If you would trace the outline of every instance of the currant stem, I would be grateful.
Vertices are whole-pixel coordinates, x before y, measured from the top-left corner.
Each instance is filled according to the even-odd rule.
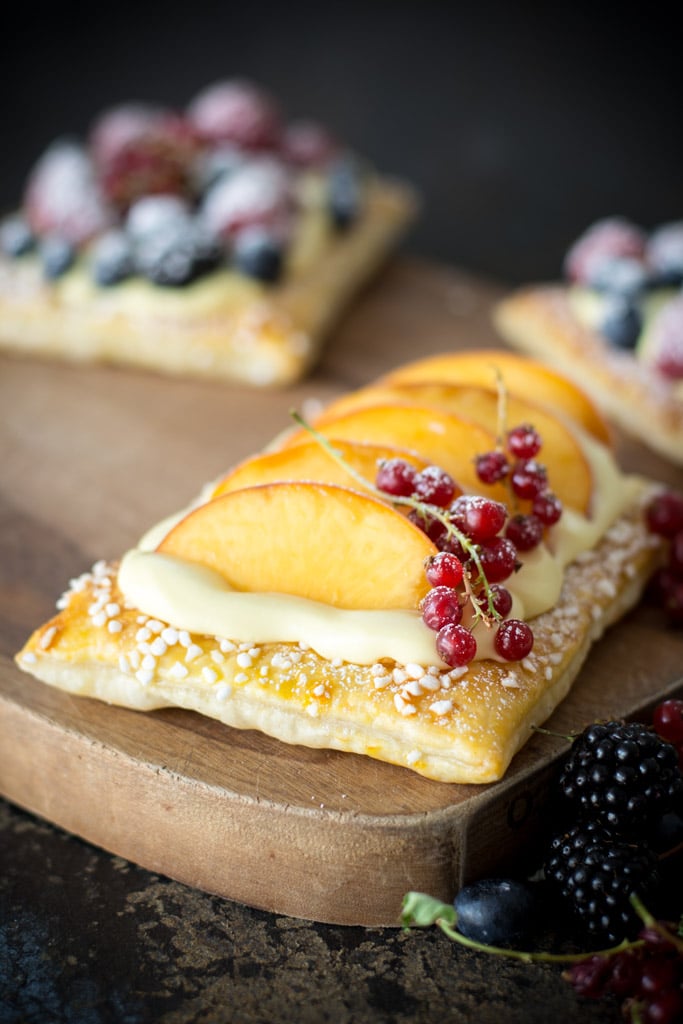
[[[425,517],[435,519],[443,525],[449,538],[455,538],[473,561],[478,573],[475,582],[483,586],[487,600],[488,614],[484,613],[479,602],[474,599],[469,575],[466,571],[463,578],[465,590],[473,610],[472,629],[480,619],[490,627],[493,621],[500,621],[501,616],[495,611],[493,594],[487,581],[477,549],[470,539],[456,527],[439,507],[409,496],[389,495],[393,504],[406,506]],[[366,489],[379,498],[386,502],[387,495],[350,466],[332,444],[299,414],[297,410],[291,410],[290,414],[296,423],[308,432],[325,451],[351,476]]]

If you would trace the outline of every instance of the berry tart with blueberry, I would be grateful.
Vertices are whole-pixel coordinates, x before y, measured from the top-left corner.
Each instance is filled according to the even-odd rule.
[[[494,317],[501,334],[513,347],[545,361],[581,383],[617,427],[675,463],[683,464],[683,221],[669,223],[649,232],[623,218],[611,217],[593,224],[570,248],[565,259],[563,283],[523,288],[500,303]]]
[[[13,350],[82,361],[100,360],[182,375],[224,378],[259,386],[286,384],[301,377],[313,364],[333,320],[382,261],[413,216],[416,198],[406,185],[384,179],[317,122],[285,120],[272,97],[251,82],[229,79],[206,88],[182,112],[144,104],[126,104],[100,114],[84,141],[56,140],[29,173],[20,208],[0,222],[0,345]]]
[[[69,586],[54,617],[35,631],[16,658],[19,667],[51,686],[145,712],[170,705],[193,710],[235,728],[256,729],[286,743],[356,753],[404,767],[432,780],[455,783],[489,783],[503,777],[511,759],[569,691],[595,641],[638,601],[665,547],[661,510],[649,514],[657,486],[621,471],[607,442],[605,423],[575,384],[514,353],[476,353],[481,384],[472,385],[470,352],[440,356],[438,380],[425,381],[431,363],[414,363],[328,406],[311,424],[300,417],[263,452],[250,457],[210,484],[191,506],[158,525],[117,563],[99,563]],[[553,410],[524,398],[541,376],[554,391]]]

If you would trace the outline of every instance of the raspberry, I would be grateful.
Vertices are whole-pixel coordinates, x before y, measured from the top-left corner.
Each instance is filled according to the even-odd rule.
[[[615,217],[601,220],[590,227],[571,247],[565,259],[565,273],[570,280],[586,284],[595,273],[600,264],[617,257],[632,257],[638,259],[644,259],[646,247],[646,236],[640,228],[622,218]]]
[[[275,159],[263,157],[245,162],[230,175],[219,179],[205,194],[200,210],[200,219],[213,236],[228,239],[233,237],[245,227],[256,225],[275,227],[286,232],[292,208],[292,198],[290,177],[284,165]]]
[[[172,114],[153,122],[144,133],[134,134],[116,148],[111,144],[108,157],[100,160],[98,164],[102,189],[108,200],[121,210],[126,210],[136,200],[144,196],[155,195],[186,195],[191,191],[192,163],[196,150],[194,138],[183,120]]]
[[[230,142],[249,150],[262,150],[277,146],[281,130],[279,111],[272,97],[252,83],[244,80],[229,80],[218,82],[202,91],[190,104],[187,111],[189,121],[201,139],[212,144]]]
[[[25,198],[25,213],[30,228],[37,235],[54,234],[77,246],[80,246],[107,228],[113,221],[112,212],[107,208],[96,180],[93,164],[84,149],[76,144],[61,142],[50,147],[39,160],[29,176]]]
[[[663,814],[674,807],[683,795],[683,781],[675,748],[643,724],[612,721],[605,724],[593,724],[574,740],[567,760],[560,774],[559,789],[567,803],[585,819],[595,822],[615,833],[628,836],[642,834]]]
[[[545,865],[545,874],[548,881],[565,901],[590,934],[600,942],[613,944],[638,932],[639,921],[630,903],[630,894],[636,892],[645,904],[656,890],[659,881],[656,856],[647,846],[632,844],[613,837],[606,831],[592,824],[580,824],[553,838]]]

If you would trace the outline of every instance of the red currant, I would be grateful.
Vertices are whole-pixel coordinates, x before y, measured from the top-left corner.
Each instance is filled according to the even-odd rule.
[[[518,514],[510,518],[506,527],[506,535],[514,544],[519,551],[529,551],[538,546],[543,538],[543,523],[534,513],[527,515]]]
[[[683,699],[671,698],[659,704],[655,709],[653,715],[653,726],[658,735],[675,746],[683,746]]]
[[[408,519],[427,535],[440,550],[445,548],[448,543],[447,528],[442,522],[425,510],[412,509],[408,515]]]
[[[461,495],[452,505],[450,511],[450,519],[459,530],[476,543],[495,537],[503,526],[507,517],[507,511],[504,504],[479,495]]]
[[[651,532],[662,536],[671,538],[683,529],[683,495],[673,492],[664,492],[653,499],[646,510],[646,521]]]
[[[505,618],[511,610],[513,602],[512,596],[508,590],[500,584],[496,583],[489,586],[489,590],[493,609],[501,618]],[[489,615],[489,599],[484,589],[477,594],[476,599],[478,603],[485,615]]]
[[[429,582],[433,587],[443,586],[456,588],[461,584],[463,579],[463,568],[462,561],[455,555],[449,552],[443,551],[429,559],[426,568],[426,575]]]
[[[507,435],[507,446],[509,451],[516,457],[520,459],[532,459],[541,449],[541,437],[532,425],[524,424],[510,430]]]
[[[437,586],[428,592],[422,604],[422,619],[429,628],[437,631],[447,624],[458,624],[462,618],[462,606],[460,605],[458,593],[455,589],[445,586]]]
[[[500,451],[491,451],[475,457],[475,468],[477,475],[482,482],[486,484],[494,484],[504,479],[507,475],[509,471],[509,465],[508,460],[504,452]]]
[[[533,648],[534,638],[533,633],[529,625],[521,620],[508,619],[499,626],[494,639],[494,647],[498,654],[507,661],[519,661],[526,657]]]
[[[375,482],[377,488],[391,495],[404,497],[413,494],[417,472],[413,465],[399,458],[380,461]]]
[[[522,499],[533,499],[546,490],[547,480],[547,472],[544,466],[532,460],[521,460],[513,465],[511,476],[511,486],[515,495]]]
[[[545,491],[533,497],[532,506],[532,511],[540,520],[544,526],[551,526],[557,523],[561,517],[563,509],[561,501],[550,491]]]
[[[456,495],[457,488],[455,482],[448,473],[436,466],[429,465],[415,476],[413,494],[422,501],[442,507],[448,506]]]
[[[517,552],[514,543],[506,537],[494,537],[482,542],[479,549],[479,556],[484,576],[489,583],[501,582],[510,577],[517,567]]]
[[[440,629],[436,638],[436,646],[437,652],[444,662],[451,667],[461,667],[467,665],[474,659],[477,649],[476,640],[470,631],[460,624],[447,624]]]
[[[675,573],[683,578],[683,529],[672,538],[668,559],[669,568]]]

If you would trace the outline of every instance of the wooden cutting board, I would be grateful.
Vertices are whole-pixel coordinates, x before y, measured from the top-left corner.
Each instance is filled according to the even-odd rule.
[[[537,733],[517,757],[501,784],[477,787],[440,784],[358,756],[286,746],[256,733],[235,731],[188,712],[169,710],[144,715],[68,696],[21,674],[11,659],[32,629],[52,614],[55,601],[70,578],[88,569],[97,558],[117,558],[149,525],[183,505],[210,479],[267,443],[286,424],[291,407],[306,410],[409,359],[452,348],[497,345],[488,314],[501,290],[451,270],[408,261],[394,264],[373,285],[331,339],[322,365],[308,381],[283,393],[261,393],[218,384],[178,381],[109,368],[83,368],[0,357],[0,792],[16,804],[105,849],[188,884],[277,913],[341,924],[396,925],[404,892],[416,888],[448,900],[464,880],[490,873],[529,849],[546,805],[553,763],[568,746],[564,740]],[[683,632],[668,631],[651,609],[641,608],[613,629],[592,653],[575,688],[547,725],[565,735],[597,718],[642,713],[683,684]],[[634,444],[620,443],[622,463],[683,487],[683,475]]]

